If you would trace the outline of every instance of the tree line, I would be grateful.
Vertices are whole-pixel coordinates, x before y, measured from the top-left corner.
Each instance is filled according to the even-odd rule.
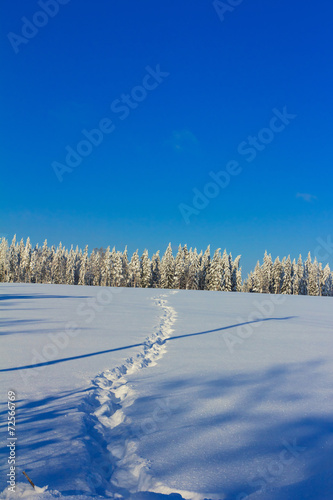
[[[179,245],[175,257],[170,243],[161,258],[159,250],[150,258],[146,249],[140,257],[137,250],[129,259],[127,248],[122,252],[109,248],[94,249],[89,255],[88,246],[82,251],[79,247],[67,249],[61,245],[48,247],[46,239],[42,247],[38,245],[32,247],[30,240],[17,242],[15,235],[10,245],[5,237],[0,240],[0,282],[46,283],[76,285],[155,288],[267,293],[282,294],[333,296],[333,275],[328,264],[324,267],[315,258],[312,262],[310,252],[303,264],[301,255],[296,262],[288,256],[280,260],[278,256],[273,263],[271,255],[265,252],[262,264],[258,263],[243,282],[239,255],[233,260],[231,253],[217,249],[211,257],[209,245],[205,252]]]

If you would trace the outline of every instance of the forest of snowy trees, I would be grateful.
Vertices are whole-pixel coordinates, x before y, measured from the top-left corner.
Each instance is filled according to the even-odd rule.
[[[78,285],[180,289],[249,292],[281,294],[333,296],[333,276],[328,265],[323,268],[315,258],[312,262],[310,252],[304,264],[300,255],[297,261],[285,257],[281,260],[277,257],[273,263],[270,253],[265,252],[262,265],[258,261],[255,268],[243,283],[241,274],[240,255],[233,259],[231,254],[219,249],[211,256],[209,247],[203,252],[198,253],[196,249],[179,246],[176,256],[173,255],[171,244],[169,244],[163,256],[157,252],[150,258],[146,249],[140,257],[137,250],[129,259],[127,249],[122,252],[112,249],[95,249],[89,254],[87,245],[83,251],[77,248],[68,250],[60,243],[58,247],[48,247],[46,240],[42,247],[32,247],[30,240],[17,242],[15,235],[10,245],[4,237],[0,241],[0,282],[46,283]]]

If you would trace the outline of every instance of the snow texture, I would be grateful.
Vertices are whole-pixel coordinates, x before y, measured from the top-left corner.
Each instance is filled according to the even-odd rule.
[[[7,390],[17,392],[17,481],[15,494],[6,489],[7,451],[3,446],[0,470],[0,498],[92,498],[220,500],[276,500],[303,499],[328,500],[333,498],[333,480],[331,470],[333,447],[332,357],[333,353],[331,297],[319,297],[148,289],[2,284],[0,288],[1,331],[1,413],[5,416],[1,425],[1,443],[7,442]],[[37,492],[24,480],[23,470],[41,487]]]

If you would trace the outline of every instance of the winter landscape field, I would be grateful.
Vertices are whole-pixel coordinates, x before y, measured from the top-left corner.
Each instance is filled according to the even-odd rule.
[[[1,453],[1,498],[91,498],[221,500],[261,499],[284,500],[333,499],[333,479],[331,468],[333,457],[333,371],[332,306],[330,297],[319,297],[199,291],[2,283],[0,287],[1,331],[1,412],[1,442],[15,444],[16,462],[15,493],[8,490],[7,478],[10,447],[4,446]],[[6,423],[8,391],[15,394],[16,440],[11,442]],[[21,472],[26,472],[37,487],[34,491]]]
[[[1,68],[0,111],[0,500],[333,500],[333,315],[332,92],[333,2],[214,0],[123,1],[19,0],[0,2]]]

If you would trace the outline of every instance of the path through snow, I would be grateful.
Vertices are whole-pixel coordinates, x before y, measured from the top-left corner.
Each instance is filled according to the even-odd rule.
[[[136,398],[136,394],[127,381],[127,376],[131,375],[144,368],[156,365],[157,361],[163,356],[166,350],[165,340],[170,337],[173,331],[172,327],[177,317],[175,310],[167,304],[167,295],[163,294],[154,299],[156,305],[163,310],[159,324],[151,336],[147,337],[140,352],[134,357],[130,357],[120,366],[103,372],[94,379],[93,384],[96,388],[91,396],[83,404],[82,408],[87,415],[86,420],[87,431],[94,439],[94,445],[88,443],[92,454],[92,470],[88,471],[88,481],[97,494],[107,497],[111,497],[116,494],[126,497],[131,493],[142,491],[148,491],[152,481],[149,472],[149,462],[137,455],[137,435],[133,430],[131,418],[125,416],[124,409],[132,405]]]

